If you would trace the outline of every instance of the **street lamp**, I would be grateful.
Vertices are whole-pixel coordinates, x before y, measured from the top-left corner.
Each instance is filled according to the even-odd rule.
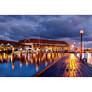
[[[83,35],[84,31],[82,30],[80,30],[81,38],[81,43],[80,54],[80,60],[82,60],[82,45]]]
[[[82,30],[80,30],[80,34],[83,34],[85,32]]]

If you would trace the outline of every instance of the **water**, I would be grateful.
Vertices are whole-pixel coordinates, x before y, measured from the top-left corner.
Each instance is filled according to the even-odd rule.
[[[24,77],[33,76],[44,69],[45,68],[54,62],[58,59],[62,57],[62,56],[59,52],[58,54],[56,53],[50,53],[52,54],[48,53],[35,53],[33,54],[29,52],[23,52],[25,53],[21,52],[14,52],[10,54],[8,54],[4,53],[0,54],[0,76],[9,77]]]

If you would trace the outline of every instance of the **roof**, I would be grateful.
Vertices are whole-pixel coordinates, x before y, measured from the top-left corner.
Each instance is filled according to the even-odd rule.
[[[19,43],[17,42],[4,40],[0,40],[0,44],[8,44],[15,45],[19,45]]]
[[[61,41],[51,40],[39,39],[23,39],[25,40],[20,40],[19,43],[31,43],[29,42],[36,43],[43,43],[56,44],[65,44],[69,46],[70,44],[69,43],[65,41]]]

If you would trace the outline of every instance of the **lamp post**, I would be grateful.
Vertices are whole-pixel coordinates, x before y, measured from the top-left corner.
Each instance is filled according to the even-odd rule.
[[[80,30],[81,38],[81,42],[80,53],[80,60],[82,60],[82,45],[83,35],[84,31],[82,30]]]

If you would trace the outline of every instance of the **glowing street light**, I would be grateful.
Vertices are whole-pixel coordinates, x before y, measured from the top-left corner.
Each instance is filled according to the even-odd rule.
[[[80,54],[80,60],[82,60],[82,45],[83,35],[84,31],[82,30],[80,30],[81,38],[81,43]]]
[[[80,30],[80,34],[83,34],[85,32],[82,30]]]

